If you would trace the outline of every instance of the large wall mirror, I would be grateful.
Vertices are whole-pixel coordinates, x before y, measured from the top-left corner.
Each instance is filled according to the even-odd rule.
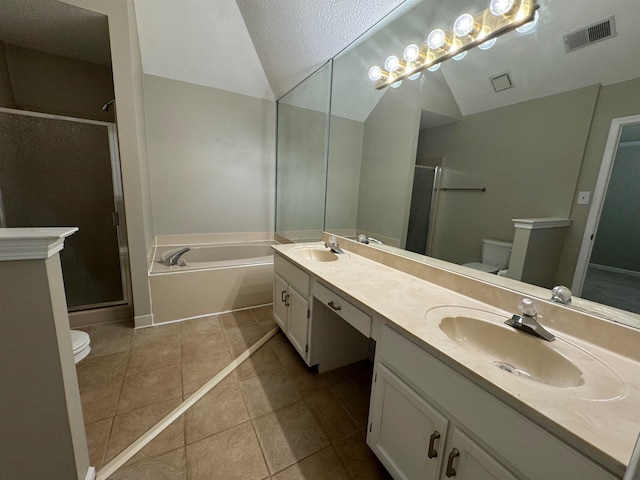
[[[360,234],[382,241],[382,247],[425,261],[441,259],[453,270],[548,299],[550,286],[563,284],[589,295],[589,272],[621,273],[638,279],[640,268],[629,249],[637,250],[637,236],[628,219],[608,217],[608,237],[625,237],[627,241],[607,248],[628,251],[628,255],[605,255],[596,241],[593,259],[581,252],[586,231],[598,225],[589,220],[591,208],[614,213],[620,209],[600,206],[596,186],[599,175],[608,178],[617,163],[640,165],[640,131],[632,124],[622,126],[608,139],[613,119],[640,114],[640,34],[633,21],[640,13],[640,4],[621,0],[585,3],[577,0],[558,2],[540,0],[539,19],[533,31],[507,33],[489,50],[472,49],[462,61],[446,60],[437,72],[424,71],[416,81],[404,80],[400,87],[377,90],[367,76],[368,67],[382,64],[389,55],[400,56],[407,44],[421,44],[433,28],[448,28],[461,13],[482,11],[488,2],[477,0],[423,1],[376,29],[333,60],[324,229],[354,239]],[[570,225],[558,227],[555,244],[541,244],[536,262],[552,274],[543,281],[524,277],[509,278],[509,267],[499,276],[468,268],[462,264],[481,263],[483,238],[516,245],[514,219],[542,219],[570,219]],[[640,325],[638,315],[626,315],[606,304],[640,314],[640,306],[592,297],[596,304],[574,297],[573,306]],[[567,52],[562,36],[607,20],[612,36]],[[608,140],[624,151],[606,172],[600,171]],[[623,290],[612,284],[612,295],[640,297],[640,288]],[[495,85],[490,79],[508,73],[511,87],[501,90],[505,83]],[[580,260],[585,266],[577,281],[575,273]],[[619,179],[609,184],[609,192],[618,191]],[[601,197],[611,204],[605,184]]]

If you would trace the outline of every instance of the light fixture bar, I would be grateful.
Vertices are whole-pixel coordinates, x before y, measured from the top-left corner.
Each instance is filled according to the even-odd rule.
[[[445,40],[439,48],[431,49],[426,41],[419,45],[420,56],[413,62],[401,62],[401,68],[394,71],[379,70],[380,74],[376,79],[375,89],[383,89],[424,70],[432,67],[449,59],[533,21],[538,7],[537,0],[514,0],[506,4],[514,4],[507,13],[496,15],[490,9],[500,0],[492,0],[491,7],[473,15],[473,27],[467,35],[456,36],[453,29],[445,31]]]

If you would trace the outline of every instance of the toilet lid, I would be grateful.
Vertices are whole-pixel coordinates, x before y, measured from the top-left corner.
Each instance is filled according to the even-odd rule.
[[[86,332],[82,331],[75,330],[71,330],[71,337],[73,350],[74,354],[88,346],[90,342],[90,337]]]
[[[489,273],[496,273],[501,269],[498,267],[478,262],[473,262],[469,263],[466,263],[462,265],[476,270],[477,270]]]

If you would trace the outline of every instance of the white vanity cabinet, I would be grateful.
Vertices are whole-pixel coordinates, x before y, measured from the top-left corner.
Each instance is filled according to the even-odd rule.
[[[497,462],[475,442],[454,425],[431,404],[382,364],[378,362],[370,415],[370,421],[367,442],[374,452],[396,479],[410,480],[415,479],[444,480],[448,478],[482,480],[517,480],[515,476]]]
[[[304,360],[308,363],[310,314],[311,314],[309,297],[311,292],[311,280],[308,274],[291,263],[278,255],[274,255],[274,296],[273,301],[274,317],[277,323]]]
[[[559,479],[602,480],[616,477],[550,433],[534,423],[387,325],[383,325],[376,351],[376,362],[367,436],[367,443],[396,479],[452,479]]]

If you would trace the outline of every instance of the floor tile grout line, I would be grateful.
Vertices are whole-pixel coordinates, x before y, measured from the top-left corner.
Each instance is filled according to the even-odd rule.
[[[232,372],[279,331],[279,327],[275,327],[268,332],[256,342],[237,357],[222,370],[197,390],[186,400],[179,405],[133,443],[100,469],[96,475],[96,480],[103,480],[109,477],[164,430]]]

